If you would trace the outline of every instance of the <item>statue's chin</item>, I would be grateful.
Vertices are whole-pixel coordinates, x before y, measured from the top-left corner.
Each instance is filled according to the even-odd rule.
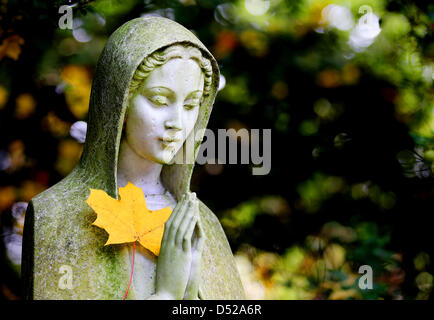
[[[173,150],[168,149],[170,150],[164,150],[159,153],[160,154],[154,155],[151,159],[151,160],[157,163],[164,165],[171,164],[171,162],[174,158],[174,154]]]
[[[154,162],[164,165],[170,164],[170,162],[172,159],[171,157],[169,160],[156,158],[151,160],[155,161]]]
[[[131,147],[135,154],[144,159],[146,159],[159,164],[164,165],[172,165],[175,160],[175,156],[179,150],[182,145],[180,146],[174,146],[159,148],[159,150],[156,148],[150,152],[138,152],[135,148]]]

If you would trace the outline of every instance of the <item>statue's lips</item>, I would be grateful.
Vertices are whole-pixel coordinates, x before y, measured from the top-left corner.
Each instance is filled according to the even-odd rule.
[[[180,139],[179,138],[171,137],[162,137],[158,139],[162,142],[162,147],[165,148],[169,148],[167,147],[174,148],[176,144],[176,143],[180,141]]]
[[[158,139],[166,143],[170,143],[179,142],[180,140],[179,138],[169,137],[163,137]]]

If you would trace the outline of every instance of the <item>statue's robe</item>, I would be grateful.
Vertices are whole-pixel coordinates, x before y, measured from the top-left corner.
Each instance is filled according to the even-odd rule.
[[[114,198],[118,198],[117,181],[117,167],[119,148],[126,109],[128,105],[128,91],[133,74],[146,56],[159,49],[175,44],[184,43],[196,46],[212,62],[213,76],[210,94],[204,97],[194,129],[186,141],[194,146],[188,156],[191,164],[176,164],[163,166],[162,179],[165,186],[178,201],[185,192],[189,191],[194,162],[201,140],[193,142],[193,135],[206,127],[218,87],[219,73],[216,61],[201,42],[186,28],[168,19],[156,17],[132,19],[112,34],[103,50],[97,65],[91,93],[86,141],[81,159],[72,172],[57,184],[32,199],[27,210],[24,229],[22,272],[24,295],[26,299],[122,299],[132,270],[127,245],[114,245],[104,246],[108,236],[104,230],[91,225],[97,215],[86,203],[90,188],[101,189]],[[202,268],[199,292],[200,299],[244,299],[244,292],[229,244],[219,221],[209,208],[200,201],[200,212],[206,238],[202,261]],[[72,270],[72,289],[64,287],[65,279]],[[127,298],[136,299],[133,284]],[[60,272],[62,266],[69,266],[64,269]]]

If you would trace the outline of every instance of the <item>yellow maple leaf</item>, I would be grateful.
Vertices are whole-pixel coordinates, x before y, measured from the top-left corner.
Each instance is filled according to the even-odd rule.
[[[21,52],[21,48],[20,46],[24,44],[24,39],[22,38],[18,35],[13,35],[3,40],[3,41],[0,46],[0,61],[5,56],[9,57],[14,60],[18,60],[19,56]]]
[[[106,230],[109,235],[109,237],[105,245],[126,243],[138,241],[144,247],[153,253],[158,256],[164,231],[164,225],[170,216],[172,211],[169,207],[158,210],[152,211],[147,208],[145,198],[141,189],[128,182],[126,186],[119,188],[119,192],[120,200],[113,199],[102,190],[90,189],[90,194],[86,202],[97,214],[97,218],[92,224]]]

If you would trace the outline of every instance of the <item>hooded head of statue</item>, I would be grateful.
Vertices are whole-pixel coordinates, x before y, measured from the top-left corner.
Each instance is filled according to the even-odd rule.
[[[103,190],[113,198],[118,198],[119,156],[124,142],[137,157],[162,165],[161,180],[164,187],[173,197],[175,204],[189,189],[194,163],[218,88],[219,72],[216,61],[202,43],[188,30],[174,21],[158,17],[147,17],[132,20],[124,24],[111,35],[100,56],[93,81],[90,101],[86,141],[81,159],[72,172],[60,182],[33,198],[30,202],[27,210],[24,229],[22,271],[25,297],[29,299],[118,299],[123,296],[130,277],[131,265],[131,253],[127,245],[104,245],[107,239],[107,232],[92,225],[97,215],[86,203],[91,188]],[[229,244],[220,223],[211,211],[199,200],[199,210],[205,241],[202,257],[202,271],[200,276],[199,297],[203,299],[244,299],[244,293]],[[155,276],[148,273],[149,279],[141,279],[135,268],[133,282],[127,297],[133,299],[145,298],[155,290]],[[144,261],[141,266],[146,269],[147,265]]]
[[[204,130],[207,124],[218,87],[219,73],[216,61],[202,43],[189,31],[177,23],[164,18],[151,17],[135,19],[125,24],[113,33],[100,56],[93,84],[89,112],[88,129],[85,147],[80,165],[87,167],[87,171],[94,171],[94,179],[104,184],[109,194],[116,195],[116,185],[119,149],[121,138],[125,139],[130,147],[140,156],[163,164],[162,177],[164,185],[177,199],[188,190],[195,156],[199,148]],[[168,104],[171,108],[160,108]]]

